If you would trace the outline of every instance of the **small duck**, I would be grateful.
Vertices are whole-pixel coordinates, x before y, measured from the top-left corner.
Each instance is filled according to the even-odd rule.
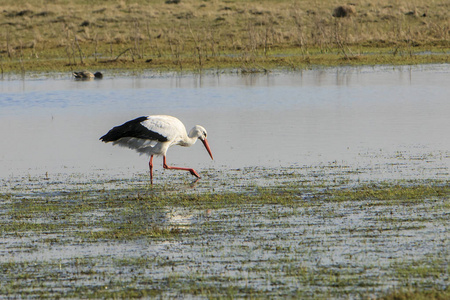
[[[101,79],[103,78],[103,74],[100,72],[92,73],[88,71],[81,71],[79,72],[73,72],[73,77],[74,75],[75,79],[82,79],[87,80],[95,78],[96,79]]]

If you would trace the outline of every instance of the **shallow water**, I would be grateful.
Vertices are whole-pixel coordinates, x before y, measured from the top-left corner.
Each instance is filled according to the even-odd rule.
[[[253,294],[275,297],[357,299],[373,298],[390,290],[408,286],[443,289],[448,287],[448,202],[445,196],[413,201],[335,201],[326,196],[329,190],[404,179],[427,184],[444,184],[448,180],[450,161],[449,117],[450,73],[449,64],[411,67],[344,68],[248,75],[218,74],[213,75],[143,74],[127,77],[105,76],[104,80],[81,82],[62,74],[32,79],[0,81],[0,215],[1,226],[0,263],[4,271],[0,277],[0,295],[17,295],[58,297],[116,297],[128,289],[147,292],[156,291],[162,298],[187,297],[248,297]],[[169,114],[177,116],[189,127],[197,123],[206,126],[215,161],[211,161],[200,143],[190,148],[174,147],[168,151],[168,161],[174,165],[195,167],[204,178],[195,183],[187,172],[163,171],[159,162],[155,172],[155,187],[149,188],[146,159],[129,150],[102,143],[97,139],[112,127],[144,114]],[[211,208],[209,203],[202,203],[202,209],[178,205],[158,207],[139,200],[139,194],[226,191],[258,192],[259,188],[268,186],[282,192],[284,187],[293,187],[299,192],[294,205],[265,204],[242,204]],[[187,230],[178,236],[166,238],[139,237],[135,239],[89,238],[89,233],[111,230],[110,224],[122,224],[137,223],[136,230],[147,230],[151,225]],[[87,202],[92,209],[82,210]]]
[[[206,127],[215,160],[211,161],[200,143],[191,148],[172,147],[168,153],[168,162],[174,165],[195,167],[200,172],[209,169],[223,170],[246,167],[266,167],[313,166],[334,163],[350,166],[354,169],[380,166],[379,178],[414,178],[447,176],[450,163],[450,139],[446,138],[450,124],[450,100],[450,65],[428,65],[396,67],[349,67],[313,70],[292,73],[284,72],[245,75],[227,74],[204,75],[156,74],[143,74],[126,77],[106,76],[103,80],[87,81],[75,81],[67,75],[21,80],[0,80],[0,133],[3,141],[0,147],[0,175],[3,179],[20,176],[54,176],[58,174],[88,173],[93,176],[106,174],[123,178],[147,172],[147,159],[130,150],[101,143],[97,139],[111,128],[135,117],[150,114],[167,114],[179,117],[188,129],[197,123]],[[156,180],[162,170],[162,162],[156,160]],[[392,165],[398,165],[402,172],[384,172]]]
[[[334,202],[317,200],[313,202],[305,201],[292,206],[244,204],[214,209],[200,209],[181,207],[143,209],[135,201],[125,204],[126,209],[110,209],[78,214],[54,220],[58,212],[48,213],[28,222],[59,223],[62,228],[54,230],[22,231],[5,233],[0,243],[0,264],[3,270],[0,279],[5,288],[0,290],[0,295],[9,290],[26,291],[28,296],[45,295],[52,298],[90,295],[98,299],[98,290],[109,290],[104,295],[112,297],[118,292],[132,288],[138,291],[157,291],[163,300],[178,296],[195,298],[232,296],[245,298],[252,294],[283,298],[292,297],[303,299],[368,299],[385,293],[389,290],[412,286],[419,289],[435,288],[443,291],[448,285],[448,241],[445,237],[448,225],[445,199],[393,204],[389,201],[354,201]],[[180,228],[187,231],[176,238],[145,238],[125,240],[108,239],[92,240],[81,234],[107,229],[98,227],[103,223],[139,219],[145,229],[150,224]],[[424,269],[431,273],[419,273]],[[80,286],[85,287],[89,292],[83,291]]]

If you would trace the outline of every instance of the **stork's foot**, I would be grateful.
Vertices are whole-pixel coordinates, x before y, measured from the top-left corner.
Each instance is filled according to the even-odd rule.
[[[197,177],[198,179],[201,178],[197,172],[193,169],[191,169],[189,170],[191,174]]]
[[[194,188],[196,185],[196,184],[199,180],[199,178],[195,178],[190,184],[190,188]]]

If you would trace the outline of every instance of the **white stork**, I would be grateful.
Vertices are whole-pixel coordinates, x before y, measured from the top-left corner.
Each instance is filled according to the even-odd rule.
[[[187,168],[168,166],[166,162],[166,153],[169,147],[173,145],[178,145],[186,147],[192,146],[199,138],[202,141],[211,158],[213,158],[209,145],[206,138],[207,134],[206,129],[199,125],[193,126],[188,135],[185,127],[181,121],[175,117],[164,115],[153,115],[140,117],[113,128],[106,134],[99,139],[105,143],[109,142],[133,149],[142,154],[148,154],[150,157],[149,165],[151,182],[153,185],[153,155],[163,155],[163,167],[166,169],[173,169],[189,171],[193,175],[200,178],[197,172],[191,168]]]

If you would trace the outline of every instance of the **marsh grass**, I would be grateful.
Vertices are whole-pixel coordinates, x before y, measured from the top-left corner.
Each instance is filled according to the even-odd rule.
[[[450,298],[450,292],[448,289],[444,291],[438,291],[434,290],[426,291],[422,291],[412,288],[407,289],[402,289],[391,292],[387,295],[379,298],[381,300],[444,300]]]
[[[346,18],[336,18],[331,15],[337,5],[335,1],[309,1],[295,2],[282,0],[274,1],[204,1],[183,0],[176,4],[169,4],[163,1],[65,1],[39,2],[0,0],[1,11],[0,16],[0,53],[2,57],[2,71],[67,70],[83,67],[102,69],[120,68],[139,69],[181,70],[185,69],[196,70],[220,68],[304,68],[312,64],[320,65],[443,62],[448,62],[449,38],[449,3],[443,0],[426,3],[422,1],[374,1],[363,0],[355,2],[356,14]],[[429,51],[431,55],[417,54]]]
[[[439,185],[389,185],[381,183],[381,184],[361,186],[355,189],[345,189],[333,192],[331,192],[331,196],[334,200],[341,201],[353,201],[370,200],[393,201],[399,200],[406,202],[420,201],[426,199],[444,197],[448,196],[450,193],[450,188],[447,184],[443,183]]]
[[[48,174],[11,179],[0,195],[0,234],[3,246],[0,258],[0,296],[55,298],[113,298],[152,297],[170,298],[175,296],[217,298],[357,298],[389,297],[406,295],[411,298],[427,295],[444,299],[448,292],[448,252],[443,235],[447,229],[450,191],[446,180],[423,180],[361,181],[348,179],[347,175],[358,171],[346,166],[329,164],[317,167],[291,167],[259,172],[253,168],[227,172],[224,190],[205,179],[195,183],[170,175],[163,183],[150,186],[146,172],[134,180],[86,178],[84,174],[73,175],[70,179],[52,181]],[[264,177],[262,181],[241,183],[238,175],[248,176]]]
[[[289,183],[283,186],[259,187],[249,192],[189,193],[170,193],[163,187],[152,189],[139,187],[126,190],[90,191],[67,193],[63,196],[49,197],[22,197],[18,199],[11,195],[1,195],[6,200],[3,220],[0,224],[0,232],[7,235],[22,236],[32,233],[65,232],[79,232],[79,236],[87,240],[93,240],[151,238],[166,238],[188,233],[184,228],[174,225],[167,226],[167,207],[176,207],[204,211],[244,205],[278,205],[292,207],[308,207],[326,202],[360,201],[371,201],[372,205],[390,205],[407,204],[448,197],[450,193],[449,185],[441,181],[426,183],[403,182],[399,184],[385,183],[358,186],[353,188],[325,187],[320,183],[316,186]]]
[[[176,295],[216,298],[256,297],[339,298],[351,295],[364,298],[374,294],[381,296],[382,277],[391,276],[403,287],[411,286],[416,289],[398,290],[385,294],[386,300],[405,296],[409,299],[422,299],[427,296],[443,299],[448,295],[443,282],[448,275],[445,253],[410,261],[406,257],[390,258],[387,266],[378,262],[364,263],[373,246],[383,253],[385,239],[399,241],[410,236],[411,231],[426,231],[429,226],[442,226],[445,222],[446,200],[450,194],[447,181],[410,181],[382,182],[343,188],[322,183],[289,181],[286,185],[255,187],[245,192],[195,192],[185,193],[170,185],[152,187],[137,185],[122,189],[88,189],[79,192],[45,193],[40,196],[25,196],[19,193],[2,195],[2,210],[0,216],[0,233],[7,251],[15,252],[21,258],[0,263],[2,269],[0,294],[24,297],[102,298],[169,297]],[[355,248],[342,254],[338,260],[327,262],[330,247]],[[79,249],[75,255],[64,255],[60,258],[46,257],[45,252],[73,248]],[[345,226],[329,227],[325,224],[339,224],[353,212],[357,216],[364,214],[363,223],[348,221]],[[297,179],[292,172],[285,172],[286,179]],[[109,247],[115,247],[112,253],[98,251]]]

